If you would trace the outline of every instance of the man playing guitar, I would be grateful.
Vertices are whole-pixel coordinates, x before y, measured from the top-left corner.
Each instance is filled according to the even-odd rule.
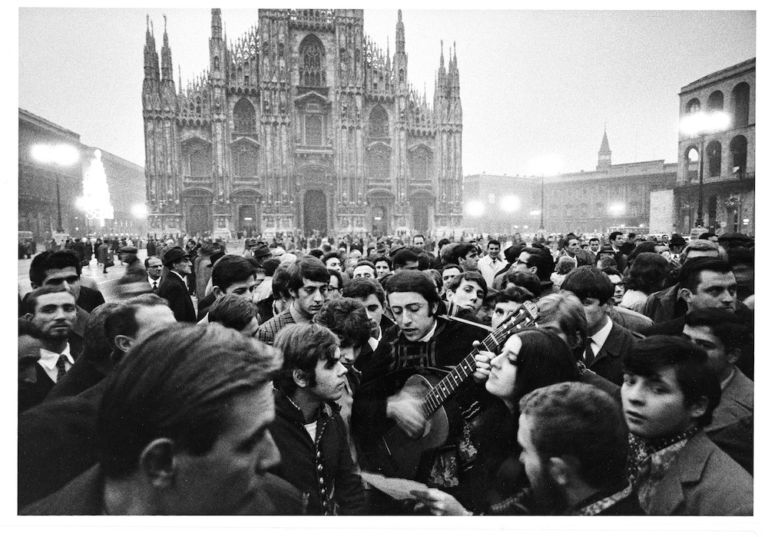
[[[352,432],[361,447],[360,465],[363,469],[392,476],[407,477],[447,491],[472,504],[485,497],[483,491],[488,477],[504,457],[506,444],[515,440],[505,425],[509,416],[500,401],[487,393],[483,387],[493,353],[475,351],[476,343],[489,336],[488,331],[475,325],[435,314],[440,300],[431,278],[418,271],[403,271],[390,278],[386,286],[389,305],[396,323],[388,335],[393,344],[391,353],[372,366],[365,383],[355,397],[352,415]],[[444,393],[451,392],[445,404],[447,416],[444,435],[438,437],[439,444],[416,445],[420,440],[432,435],[436,420],[428,419],[435,408],[425,410],[423,392],[417,395],[408,389],[414,375],[420,378],[426,390],[443,377]],[[393,451],[404,446],[406,457],[416,451],[415,464],[400,462]],[[396,439],[386,438],[391,432],[396,433]],[[461,383],[471,375],[475,381]]]

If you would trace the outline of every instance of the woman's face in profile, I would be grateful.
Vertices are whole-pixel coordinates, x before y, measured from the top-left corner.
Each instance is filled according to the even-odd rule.
[[[485,386],[487,391],[503,400],[511,400],[515,385],[518,366],[518,357],[522,347],[522,339],[517,335],[512,335],[506,342],[501,353],[494,357],[491,361],[491,370]]]

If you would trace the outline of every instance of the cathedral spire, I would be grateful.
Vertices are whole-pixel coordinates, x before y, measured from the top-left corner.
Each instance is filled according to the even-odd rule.
[[[167,19],[165,15],[163,15],[164,21],[163,48],[161,53],[162,57],[161,71],[162,69],[162,80],[172,80],[172,59],[167,30]]]
[[[211,37],[214,39],[222,39],[222,28],[221,13],[221,9],[217,8],[212,8]]]
[[[441,47],[440,62],[440,68],[443,72],[444,70],[444,63],[443,44],[443,40],[441,40],[440,43]]]
[[[598,155],[598,161],[597,170],[608,170],[611,166],[611,152],[607,136],[607,131],[604,125],[604,132],[600,149]]]
[[[157,51],[156,48],[151,21],[148,14],[147,19],[146,39],[144,49],[144,65],[145,79],[159,80],[158,63]]]
[[[396,25],[396,53],[405,53],[405,44],[404,25],[402,19],[402,11],[398,9],[398,21]]]

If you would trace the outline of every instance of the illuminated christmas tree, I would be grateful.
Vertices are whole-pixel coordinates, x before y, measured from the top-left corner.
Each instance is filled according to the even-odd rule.
[[[77,200],[78,207],[86,213],[86,218],[90,220],[97,220],[99,227],[103,227],[105,219],[114,219],[113,208],[111,204],[104,166],[101,160],[101,151],[97,149],[94,153],[94,157],[84,175],[83,182],[83,196]]]

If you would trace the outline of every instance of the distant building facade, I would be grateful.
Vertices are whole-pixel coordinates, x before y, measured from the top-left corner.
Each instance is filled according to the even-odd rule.
[[[455,50],[444,59],[442,49],[432,105],[409,85],[404,23],[398,11],[394,56],[380,49],[364,35],[363,10],[258,10],[258,24],[232,45],[225,42],[220,9],[213,9],[209,45],[209,69],[176,92],[168,34],[165,30],[159,60],[153,32],[148,25],[144,53],[143,111],[145,128],[147,193],[150,228],[157,233],[180,232],[220,235],[269,233],[284,231],[335,233],[370,231],[378,235],[406,230],[429,231],[460,226],[462,214],[462,114],[458,66]]]
[[[114,219],[107,220],[103,228],[95,228],[95,223],[86,221],[86,215],[76,207],[76,200],[83,192],[83,177],[91,164],[96,148],[82,144],[79,134],[23,109],[19,109],[18,182],[18,231],[31,231],[37,240],[48,239],[57,231],[59,206],[61,211],[61,222],[64,232],[74,237],[83,236],[89,231],[96,233],[141,233],[145,224],[144,219],[135,217],[130,209],[135,205],[142,205],[146,202],[144,168],[101,149],[101,159],[104,165],[111,203],[114,209]],[[61,166],[40,162],[33,157],[33,146],[40,145],[69,145],[79,153],[79,161],[69,166]],[[56,190],[57,180],[59,185],[59,202]]]
[[[702,207],[704,226],[717,233],[736,232],[755,234],[755,140],[756,58],[751,59],[710,74],[683,87],[680,91],[680,118],[698,112],[724,111],[731,117],[731,124],[728,130],[695,137],[680,134],[678,142],[678,161],[677,178],[674,190],[678,230],[685,233],[692,228],[696,221],[699,203],[699,152],[703,145],[703,176]]]
[[[613,164],[607,135],[604,131],[595,171],[570,173],[549,177],[467,176],[465,180],[465,198],[469,207],[472,200],[479,199],[486,206],[482,216],[465,215],[465,225],[477,231],[493,233],[535,232],[540,228],[543,197],[543,222],[546,233],[601,233],[620,228],[647,230],[650,218],[650,195],[652,191],[674,188],[678,165],[660,160],[618,164]],[[510,194],[519,200],[519,208],[509,212]]]

